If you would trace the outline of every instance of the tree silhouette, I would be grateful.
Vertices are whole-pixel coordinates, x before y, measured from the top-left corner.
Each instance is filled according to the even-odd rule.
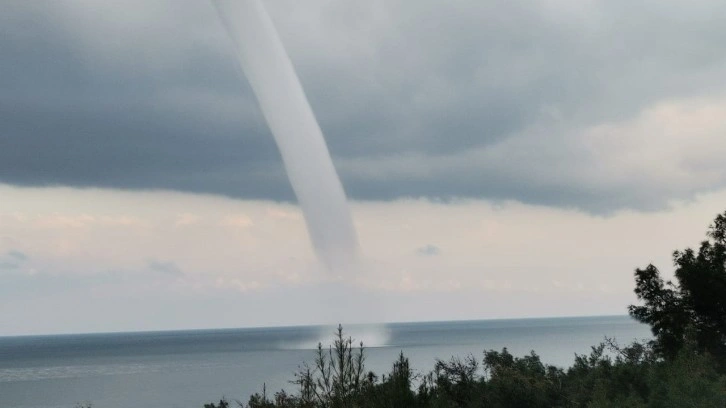
[[[673,252],[676,282],[668,281],[664,282],[657,268],[651,264],[645,268],[635,270],[636,287],[634,292],[644,304],[639,306],[631,305],[629,309],[630,314],[639,321],[649,324],[656,339],[654,344],[657,351],[664,357],[671,358],[686,346],[694,347],[695,351],[709,353],[718,361],[722,371],[726,371],[726,211],[716,217],[707,234],[707,240],[703,241],[697,253],[691,248]]]

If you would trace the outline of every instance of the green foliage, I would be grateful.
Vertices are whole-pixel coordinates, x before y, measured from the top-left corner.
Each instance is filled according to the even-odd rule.
[[[494,351],[485,351],[484,362],[485,370],[492,374],[487,384],[488,398],[491,407],[547,407],[562,406],[564,398],[561,387],[563,374],[562,370],[552,366],[545,366],[540,360],[539,356],[533,351],[528,355],[520,358],[514,357],[504,348],[501,353]]]
[[[644,408],[675,407],[707,407],[722,408],[726,406],[726,376],[720,375],[712,359],[693,348],[684,348],[671,359],[662,359],[651,344],[633,343],[622,348],[611,338],[594,347],[589,355],[576,355],[573,365],[567,370],[543,364],[535,352],[521,357],[514,356],[506,349],[485,351],[481,361],[470,355],[463,359],[454,357],[447,361],[437,361],[432,371],[422,376],[416,375],[410,366],[408,359],[401,353],[389,372],[381,377],[364,369],[365,354],[363,346],[353,347],[352,339],[345,337],[339,326],[332,346],[326,350],[319,344],[314,366],[303,365],[292,382],[298,386],[298,393],[293,395],[279,390],[270,400],[264,386],[262,394],[253,394],[246,404],[237,403],[242,407],[255,408],[543,408],[593,408],[616,407]],[[207,404],[204,408],[228,408],[230,403],[223,399],[217,404]]]
[[[592,348],[591,352],[588,356],[576,355],[575,363],[566,373],[565,385],[571,406],[580,407],[625,406],[637,407],[648,398],[650,387],[647,381],[648,373],[652,368],[655,361],[652,350],[649,346],[638,343],[622,348],[612,339],[606,339],[604,343]],[[612,353],[616,354],[614,359],[610,357]]]
[[[342,326],[339,325],[335,334],[334,343],[326,352],[319,343],[313,368],[304,363],[302,369],[296,374],[294,383],[299,386],[300,396],[295,398],[285,396],[285,401],[296,406],[309,407],[337,408],[350,406],[360,394],[368,378],[364,374],[364,350],[362,342],[357,348],[353,347],[353,338],[343,336]]]
[[[657,268],[651,264],[644,269],[637,269],[635,273],[636,283],[635,293],[644,304],[640,306],[631,305],[628,310],[632,316],[642,322],[649,324],[656,339],[654,345],[658,353],[665,358],[672,359],[689,343],[693,343],[698,353],[707,353],[717,360],[720,372],[726,372],[726,212],[716,217],[707,234],[708,240],[703,241],[697,253],[689,248],[682,251],[675,251],[673,255],[676,282],[664,282]]]
[[[219,402],[218,404],[211,403],[207,404],[204,405],[204,408],[229,408],[229,403],[226,399],[222,398]]]
[[[726,376],[719,377],[712,361],[708,356],[698,354],[691,350],[685,349],[680,351],[674,359],[667,363],[659,363],[650,375],[649,380],[652,391],[649,407],[675,408],[686,407],[726,407]]]

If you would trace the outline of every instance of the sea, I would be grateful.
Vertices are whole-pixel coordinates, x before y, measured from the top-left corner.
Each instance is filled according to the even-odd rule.
[[[268,396],[281,389],[296,391],[290,382],[304,362],[312,363],[318,343],[326,347],[332,343],[336,326],[297,326],[287,327],[243,328],[204,330],[22,336],[0,337],[0,408],[58,408],[90,403],[95,408],[134,408],[139,407],[202,408],[205,403],[216,402],[221,398],[246,402],[251,394],[266,389]],[[651,338],[650,329],[626,316],[600,316],[596,317],[575,317],[371,324],[344,326],[344,333],[365,344],[366,369],[381,374],[389,372],[393,362],[402,351],[416,373],[425,374],[432,370],[437,359],[472,356],[481,361],[485,350],[506,348],[513,354],[519,356],[535,351],[545,363],[566,368],[573,363],[575,354],[587,354],[607,336],[623,344]]]

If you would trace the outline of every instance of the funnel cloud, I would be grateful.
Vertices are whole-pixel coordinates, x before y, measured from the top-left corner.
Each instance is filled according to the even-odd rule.
[[[309,235],[319,259],[330,269],[335,271],[351,265],[356,256],[358,246],[357,238],[343,188],[332,162],[325,140],[290,60],[272,22],[262,4],[257,0],[212,0],[218,13],[236,47],[242,69],[251,86],[281,154],[288,177],[304,215]]]

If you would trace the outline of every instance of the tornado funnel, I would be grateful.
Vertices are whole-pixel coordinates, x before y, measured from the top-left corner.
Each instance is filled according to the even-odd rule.
[[[288,177],[304,215],[310,239],[318,257],[327,267],[339,274],[340,270],[353,262],[358,251],[357,237],[343,188],[335,169],[322,133],[289,57],[263,4],[258,0],[212,0],[223,23],[235,46],[241,67],[253,91],[281,154]]]

